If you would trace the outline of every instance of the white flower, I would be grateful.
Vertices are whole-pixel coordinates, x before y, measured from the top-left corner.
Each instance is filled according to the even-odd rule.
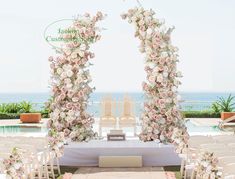
[[[165,137],[162,135],[160,135],[160,140],[163,141],[165,140]]]
[[[66,72],[63,72],[60,76],[61,79],[63,79],[67,77],[67,76]]]
[[[151,34],[152,33],[152,29],[148,28],[147,30],[147,34]]]
[[[75,52],[74,51],[71,55],[72,58],[77,58],[77,53]]]
[[[75,97],[73,97],[72,100],[74,102],[78,102],[79,100],[79,98]]]
[[[69,89],[71,89],[73,87],[72,83],[69,83],[65,86]]]
[[[165,124],[165,119],[163,118],[159,120],[160,125],[161,124]]]
[[[84,57],[85,54],[84,51],[80,51],[78,52],[80,57]]]
[[[65,118],[66,116],[67,115],[63,112],[61,112],[60,115],[61,118]]]
[[[163,77],[167,78],[168,77],[168,73],[167,72],[163,72]]]
[[[163,82],[163,75],[161,74],[160,73],[157,77],[157,81],[159,82]]]
[[[66,73],[66,74],[68,77],[72,77],[73,76],[73,72],[70,70],[69,69]]]
[[[63,72],[62,68],[57,68],[57,70],[56,70],[59,75]]]

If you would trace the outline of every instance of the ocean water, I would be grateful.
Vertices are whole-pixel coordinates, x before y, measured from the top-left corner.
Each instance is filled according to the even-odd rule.
[[[181,101],[181,106],[182,110],[197,110],[197,111],[210,109],[211,104],[215,101],[220,97],[224,97],[226,98],[231,93],[212,93],[214,92],[208,93],[210,92],[204,93],[182,92],[180,94],[182,102]],[[100,116],[100,105],[99,103],[105,95],[112,95],[113,99],[117,101],[121,101],[123,99],[124,95],[129,95],[135,102],[134,111],[137,116],[141,114],[143,107],[144,98],[144,94],[142,93],[93,93],[90,98],[90,105],[88,109],[89,112],[95,116]],[[46,101],[50,98],[50,93],[0,93],[0,103],[10,103],[23,101],[29,101],[36,104],[33,105],[35,109],[41,109]],[[117,107],[115,111],[116,115],[119,115],[121,111],[120,107],[121,106]],[[235,95],[235,93],[232,93],[232,95]]]

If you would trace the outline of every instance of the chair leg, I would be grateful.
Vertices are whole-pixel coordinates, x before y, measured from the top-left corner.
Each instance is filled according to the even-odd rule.
[[[185,160],[183,159],[182,158],[180,171],[181,176],[185,175],[184,174],[184,170]]]
[[[45,165],[45,174],[47,179],[49,179],[49,176],[47,162]]]
[[[102,137],[102,128],[100,123],[99,128],[99,136]]]
[[[191,179],[195,179],[196,175],[196,172],[194,168],[191,174]]]
[[[134,127],[134,136],[137,136],[136,128],[136,124]]]
[[[58,158],[56,156],[57,168],[59,176],[61,175],[60,167]]]
[[[52,174],[52,178],[55,179],[54,167],[53,160],[50,160],[50,171]]]

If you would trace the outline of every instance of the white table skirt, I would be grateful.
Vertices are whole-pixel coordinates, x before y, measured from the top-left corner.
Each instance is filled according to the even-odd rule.
[[[84,142],[80,143],[76,142],[72,142],[65,146],[64,156],[60,160],[60,165],[69,166],[98,166],[98,157],[101,156],[143,156],[143,166],[163,166],[180,165],[181,160],[178,156],[174,151],[174,145],[169,145],[159,144],[155,142],[142,142],[138,140],[116,141],[94,140],[86,143]]]

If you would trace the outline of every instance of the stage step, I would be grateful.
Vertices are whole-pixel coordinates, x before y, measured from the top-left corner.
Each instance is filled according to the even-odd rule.
[[[99,156],[99,167],[142,167],[142,156]]]

